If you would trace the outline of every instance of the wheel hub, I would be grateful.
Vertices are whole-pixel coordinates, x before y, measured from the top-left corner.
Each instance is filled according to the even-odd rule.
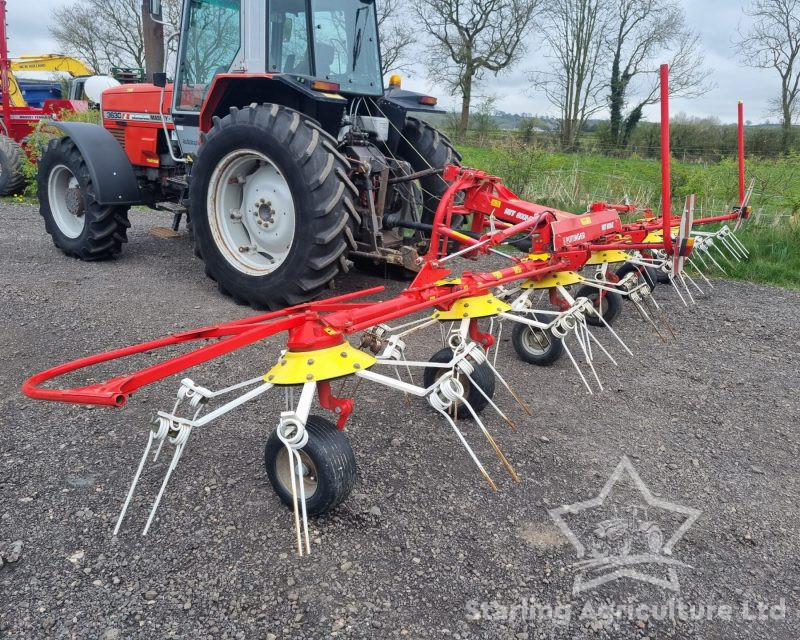
[[[67,210],[74,216],[81,216],[85,214],[84,200],[79,188],[76,186],[72,186],[65,192],[65,198]]]

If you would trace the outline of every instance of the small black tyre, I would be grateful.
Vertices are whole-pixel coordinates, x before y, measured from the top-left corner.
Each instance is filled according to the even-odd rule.
[[[457,378],[464,387],[466,399],[477,414],[479,413],[489,404],[487,398],[474,386],[478,385],[488,398],[492,398],[495,391],[495,376],[490,366],[485,362],[474,367],[474,371],[470,375],[475,384],[471,383],[470,379],[461,373],[457,374]],[[434,384],[441,375],[448,370],[436,367],[429,367],[424,370],[423,382],[426,389]],[[453,349],[445,347],[434,354],[428,361],[438,363],[449,363],[453,357]],[[470,413],[465,408],[458,411],[458,417],[463,418],[471,417]]]
[[[349,164],[337,149],[335,140],[314,121],[298,111],[274,104],[254,105],[242,109],[234,108],[223,118],[215,118],[193,165],[189,190],[189,209],[197,252],[205,262],[206,272],[217,283],[220,290],[238,302],[261,308],[275,309],[307,301],[317,296],[345,266],[347,246],[346,228],[355,210],[352,202],[358,191],[348,177]]]
[[[407,117],[401,140],[396,154],[411,165],[414,171],[422,171],[431,168],[442,168],[449,164],[460,165],[461,157],[447,136],[422,120],[412,117]],[[422,177],[419,181],[423,194],[423,210],[421,221],[427,224],[431,223],[442,196],[449,185],[439,174]]]
[[[20,193],[25,185],[25,177],[22,169],[23,163],[23,150],[17,142],[8,136],[0,135],[0,196],[14,195]]]
[[[652,291],[658,282],[657,271],[650,267],[643,267],[626,261],[621,267],[614,272],[620,280],[632,272],[638,272],[640,278],[643,278]]]
[[[92,261],[110,258],[120,253],[123,244],[127,242],[127,229],[131,226],[128,217],[129,206],[101,205],[95,201],[94,189],[85,160],[74,142],[68,136],[50,140],[38,165],[37,185],[40,205],[39,210],[44,219],[46,231],[52,237],[53,243],[66,254],[87,261]]]
[[[564,349],[563,339],[555,337],[551,331],[516,322],[512,332],[512,344],[518,356],[526,363],[541,366],[549,366],[559,359]],[[536,315],[536,320],[545,323],[549,323],[549,317]]]
[[[304,467],[304,483],[307,515],[312,516],[321,515],[333,509],[345,500],[354,487],[357,475],[356,459],[350,443],[344,433],[338,430],[332,422],[320,416],[310,415],[305,423],[309,442],[299,451]],[[291,509],[293,505],[291,486],[291,470],[289,454],[274,430],[268,439],[265,449],[265,465],[268,478],[280,500]]]
[[[594,307],[603,318],[610,327],[618,316],[622,308],[622,296],[618,293],[603,291],[590,285],[584,285],[578,289],[575,295],[576,298],[585,297],[592,301]],[[590,325],[598,327],[606,326],[596,315],[586,315],[586,322]]]

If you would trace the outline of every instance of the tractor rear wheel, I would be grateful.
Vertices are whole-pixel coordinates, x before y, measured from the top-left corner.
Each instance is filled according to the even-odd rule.
[[[240,109],[234,108],[222,119],[216,118],[195,160],[190,181],[189,208],[195,242],[199,254],[205,262],[207,274],[218,283],[219,289],[239,302],[262,308],[276,309],[310,300],[321,293],[343,266],[348,246],[345,231],[356,190],[347,176],[348,164],[336,149],[336,142],[312,120],[297,111],[278,105],[264,104]]]
[[[95,201],[93,185],[83,156],[71,139],[64,137],[51,140],[39,162],[37,183],[41,214],[44,219],[46,231],[52,237],[53,243],[66,254],[88,261],[110,258],[120,253],[123,243],[127,242],[127,230],[130,226],[128,215],[129,207],[102,205]]]
[[[410,163],[415,172],[433,168],[439,169],[449,164],[460,165],[461,157],[452,144],[448,137],[427,123],[414,117],[407,117],[403,135],[398,148],[398,155],[404,160]],[[433,220],[437,208],[442,196],[449,185],[440,175],[436,174],[424,177],[419,180],[423,195],[423,210],[421,218],[422,223],[430,224]]]
[[[14,195],[18,193],[23,189],[25,182],[25,177],[22,171],[23,152],[19,144],[14,140],[4,135],[0,135],[0,196]]]

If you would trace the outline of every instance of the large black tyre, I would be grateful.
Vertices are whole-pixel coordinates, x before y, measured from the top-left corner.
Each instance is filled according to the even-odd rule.
[[[401,140],[398,149],[398,155],[404,160],[410,163],[415,172],[433,168],[442,168],[449,164],[460,165],[461,155],[456,151],[448,137],[427,123],[414,117],[407,117]],[[444,180],[440,175],[429,175],[419,180],[423,193],[423,210],[421,221],[427,224],[431,223],[442,196],[449,185]]]
[[[495,390],[495,376],[490,366],[485,362],[474,367],[474,372],[470,375],[475,384],[473,385],[467,377],[459,373],[456,378],[464,385],[466,399],[476,413],[480,413],[488,404],[488,399],[474,386],[478,385],[489,398],[493,397]],[[423,380],[426,388],[430,387],[448,369],[429,367],[424,370]],[[445,347],[434,354],[428,361],[438,363],[449,363],[453,357],[453,349]],[[472,415],[459,404],[458,411],[458,418],[468,418]]]
[[[512,333],[512,344],[518,356],[526,363],[541,366],[549,366],[559,359],[564,349],[563,339],[554,337],[552,331],[533,327],[520,323],[515,323]],[[535,319],[544,323],[548,323],[552,317],[536,314]]]
[[[612,326],[622,309],[622,296],[618,293],[603,291],[590,285],[583,285],[576,291],[575,298],[585,297],[592,301],[594,307],[609,326]],[[596,315],[586,315],[586,322],[590,325],[598,327],[606,326]]]
[[[346,499],[355,484],[357,473],[355,456],[347,438],[333,423],[319,416],[310,415],[306,423],[308,441],[304,448],[300,450],[301,459],[307,472],[304,476],[306,510],[309,516],[317,516],[333,509]],[[291,509],[293,506],[291,487],[291,470],[288,453],[274,430],[268,439],[265,449],[265,465],[268,478],[280,500]]]
[[[658,282],[657,271],[650,267],[644,267],[628,262],[626,262],[615,271],[617,276],[620,280],[630,273],[633,272],[638,272],[640,278],[643,278],[652,292]]]
[[[23,151],[18,143],[14,140],[4,135],[0,135],[0,196],[14,195],[21,192],[25,184],[25,177],[22,170]]]
[[[52,237],[53,243],[66,254],[88,261],[107,259],[119,254],[127,238],[126,232],[130,225],[128,218],[128,206],[99,205],[95,199],[94,188],[84,158],[73,141],[67,137],[51,139],[39,161],[37,180],[40,213],[44,219],[46,231]]]
[[[206,273],[217,282],[220,290],[238,302],[261,308],[276,309],[316,298],[345,265],[345,254],[348,248],[346,227],[353,209],[352,198],[358,192],[347,176],[349,165],[336,148],[336,142],[312,120],[296,111],[273,103],[232,110],[223,118],[215,118],[194,163],[190,180],[189,207],[197,253],[205,261]],[[241,188],[239,216],[249,224],[239,231],[227,221],[226,198],[235,198],[234,186],[223,192],[226,163],[255,161],[252,172],[242,176]],[[256,183],[253,193],[262,197],[252,202],[248,193],[250,178],[263,179],[265,169],[272,172],[269,182]],[[237,250],[236,233],[244,235],[256,250]],[[269,252],[273,237],[281,240],[280,254]],[[282,181],[279,191],[269,185]]]

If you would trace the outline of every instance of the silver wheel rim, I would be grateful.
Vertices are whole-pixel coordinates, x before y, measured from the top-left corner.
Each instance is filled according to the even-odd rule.
[[[316,467],[310,457],[301,449],[299,453],[302,463],[304,494],[307,502],[316,492],[318,487],[318,478]],[[282,446],[277,456],[276,463],[276,474],[279,481],[286,491],[291,494],[291,482],[292,468],[287,450]]]
[[[541,329],[528,326],[526,331],[522,332],[522,342],[527,352],[537,355],[542,355],[547,352],[551,344],[551,338],[548,331]]]
[[[63,165],[58,165],[51,172],[48,179],[48,198],[51,212],[55,222],[62,234],[72,239],[77,238],[83,232],[85,225],[85,202],[78,181],[70,169]]]
[[[272,160],[262,153],[247,148],[233,152],[224,157],[213,172],[209,185],[207,207],[210,229],[216,245],[228,263],[242,273],[253,276],[263,276],[276,270],[288,257],[294,240],[296,220],[294,202],[288,182]]]

